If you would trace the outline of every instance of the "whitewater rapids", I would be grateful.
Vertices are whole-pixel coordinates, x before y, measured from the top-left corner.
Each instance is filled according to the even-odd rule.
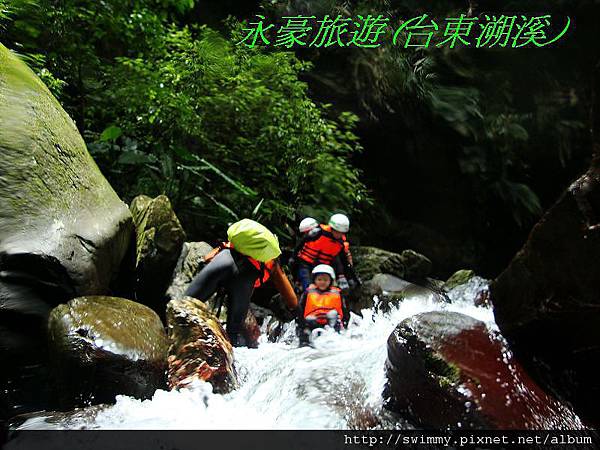
[[[474,306],[475,295],[487,285],[485,281],[476,277],[467,284],[456,288],[448,294],[453,303],[439,303],[429,296],[418,297],[405,300],[386,313],[363,310],[363,318],[353,315],[347,331],[341,334],[328,332],[315,339],[315,348],[305,347],[299,348],[293,324],[287,324],[278,343],[268,343],[264,332],[258,349],[236,348],[234,352],[235,363],[241,382],[241,388],[226,395],[213,394],[211,385],[203,382],[196,383],[191,388],[170,392],[158,390],[150,400],[139,400],[125,396],[118,396],[114,405],[83,410],[61,420],[47,420],[43,415],[27,420],[18,429],[338,429],[401,426],[390,422],[382,408],[382,393],[385,381],[384,365],[387,357],[386,340],[399,322],[413,315],[430,311],[456,311],[484,321],[490,329],[497,330],[492,309]]]

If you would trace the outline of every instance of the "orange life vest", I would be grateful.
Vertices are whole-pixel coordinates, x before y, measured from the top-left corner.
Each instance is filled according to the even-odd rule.
[[[259,272],[260,274],[257,280],[255,281],[254,286],[256,288],[261,286],[269,280],[270,276],[275,264],[275,260],[271,260],[264,263],[257,260],[248,256],[246,256],[249,260]]]
[[[326,264],[330,265],[335,257],[343,250],[345,250],[345,235],[343,239],[338,239],[333,236],[331,227],[328,225],[321,225],[318,226],[321,228],[321,232],[318,238],[314,240],[309,240],[305,242],[302,248],[299,252],[298,257],[305,262],[311,265],[322,264]]]
[[[244,255],[249,261],[259,272],[259,276],[255,282],[254,287],[256,288],[261,286],[269,280],[270,276],[275,264],[275,260],[268,261],[265,263],[259,261],[249,256]],[[234,249],[233,245],[229,242],[222,242],[219,246],[209,252],[204,258],[204,262],[210,262],[221,250],[226,249]]]
[[[338,313],[340,321],[343,318],[341,290],[339,288],[332,286],[326,291],[321,291],[312,284],[306,291],[306,302],[304,310],[304,316],[305,318],[310,315],[314,315],[318,317],[323,315],[330,311],[335,309]]]

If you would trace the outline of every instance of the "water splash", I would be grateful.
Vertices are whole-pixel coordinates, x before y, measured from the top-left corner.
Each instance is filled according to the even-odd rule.
[[[415,314],[428,311],[457,311],[483,321],[493,329],[497,329],[491,309],[473,306],[478,291],[488,285],[475,278],[466,285],[458,287],[459,292],[451,292],[452,304],[435,302],[430,295],[407,299],[386,313],[362,310],[363,317],[352,315],[348,329],[341,335],[329,330],[315,340],[315,348],[305,347],[299,348],[292,323],[285,326],[278,343],[268,343],[264,333],[258,349],[235,348],[235,360],[241,383],[240,389],[225,395],[214,394],[209,383],[198,382],[186,389],[168,392],[159,389],[150,400],[143,401],[119,395],[115,404],[99,410],[93,416],[82,414],[51,424],[44,419],[29,419],[20,428],[121,429],[322,429],[390,427],[382,422],[382,392],[385,381],[384,366],[387,355],[386,340],[400,321]]]

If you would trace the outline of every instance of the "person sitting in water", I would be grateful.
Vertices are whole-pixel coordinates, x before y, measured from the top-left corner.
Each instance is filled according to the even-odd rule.
[[[298,328],[300,340],[300,345],[305,345],[309,344],[310,335],[315,328],[322,328],[327,325],[339,332],[343,325],[347,325],[349,314],[342,296],[341,289],[332,285],[335,278],[335,270],[329,265],[322,264],[316,266],[312,271],[313,284],[311,284],[301,297],[298,307]]]
[[[328,225],[321,224],[308,230],[296,248],[294,255],[290,260],[290,267],[297,263],[297,279],[300,283],[304,292],[310,284],[310,275],[312,268],[320,264],[332,265],[336,264],[338,271],[338,277],[337,282],[341,289],[345,290],[350,287],[344,271],[349,270],[353,275],[353,267],[349,244],[346,238],[346,234],[349,229],[349,218],[343,214],[333,214],[330,219]],[[358,282],[357,277],[352,277],[353,282]]]

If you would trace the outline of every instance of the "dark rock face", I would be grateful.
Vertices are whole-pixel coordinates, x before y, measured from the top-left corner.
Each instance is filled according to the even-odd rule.
[[[120,291],[119,274],[132,273],[126,266],[134,261],[123,258],[128,254],[133,230],[130,212],[102,175],[88,152],[74,123],[44,85],[29,68],[0,44],[0,225],[0,359],[12,362],[0,371],[0,389],[11,392],[5,409],[20,404],[11,414],[29,409],[25,404],[31,400],[39,403],[46,396],[41,391],[45,384],[42,372],[29,372],[32,367],[43,368],[46,355],[38,350],[46,344],[46,324],[49,312],[56,305],[79,295],[94,295]],[[13,392],[16,380],[35,379],[38,387],[31,386],[21,391],[26,396]]]
[[[138,300],[152,307],[162,315],[164,311],[166,303],[163,298],[172,277],[173,271],[180,255],[185,238],[185,233],[166,196],[161,195],[153,199],[147,196],[141,195],[133,199],[130,207],[135,225],[137,245],[136,266],[136,295]]]
[[[203,380],[211,383],[215,392],[226,393],[238,387],[237,375],[233,365],[233,351],[224,329],[205,303],[191,297],[185,297],[170,301],[167,306],[168,337],[170,343],[168,361],[168,384],[171,389],[177,389],[185,387],[195,380]]]
[[[140,398],[150,398],[157,388],[165,388],[165,376],[167,352],[167,338],[161,322],[156,313],[147,307],[129,300],[114,297],[91,296],[76,298],[53,309],[48,323],[52,358],[59,384],[67,392],[73,393],[81,400],[95,403],[112,402],[119,393]],[[76,401],[75,405],[82,406],[81,401]]]
[[[498,325],[519,356],[527,365],[532,375],[555,393],[573,403],[580,415],[596,424],[600,424],[600,414],[597,406],[600,401],[600,379],[592,361],[600,361],[600,234],[596,231],[586,232],[586,220],[574,197],[570,192],[566,192],[533,229],[525,245],[491,286],[491,299]],[[600,188],[590,193],[595,204],[600,206]]]
[[[417,426],[437,428],[538,429],[581,429],[582,425],[577,416],[567,407],[546,393],[529,377],[504,344],[502,338],[489,331],[484,323],[462,314],[451,312],[430,312],[417,315],[403,321],[389,337],[386,370],[388,380],[384,393],[389,408]]]

